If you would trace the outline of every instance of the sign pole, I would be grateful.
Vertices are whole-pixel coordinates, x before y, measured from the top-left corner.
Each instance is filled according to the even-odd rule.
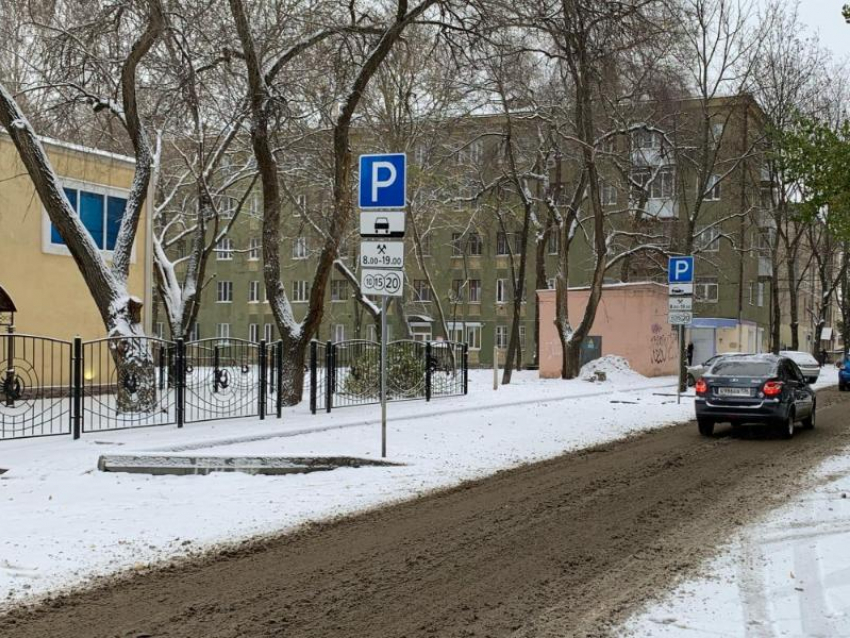
[[[681,389],[682,373],[683,361],[682,357],[683,343],[683,325],[678,325],[678,359],[679,363],[676,382],[677,394],[677,404],[681,404]]]
[[[383,295],[381,310],[381,371],[380,378],[381,388],[380,392],[381,396],[381,424],[382,429],[381,454],[382,458],[385,458],[387,453],[387,405],[386,378],[387,356],[387,341],[388,337],[387,318],[388,297]]]

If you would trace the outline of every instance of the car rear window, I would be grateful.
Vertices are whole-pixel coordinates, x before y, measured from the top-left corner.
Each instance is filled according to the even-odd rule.
[[[712,366],[709,372],[710,374],[720,376],[747,376],[756,377],[771,376],[775,374],[777,364],[773,361],[746,360],[732,359],[725,359],[719,361]]]

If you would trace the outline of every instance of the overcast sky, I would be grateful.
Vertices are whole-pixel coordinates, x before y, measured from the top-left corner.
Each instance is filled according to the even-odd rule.
[[[819,33],[822,46],[832,50],[836,59],[850,59],[850,25],[845,22],[841,14],[841,7],[849,0],[800,0],[799,7],[800,7],[799,16],[813,31]]]

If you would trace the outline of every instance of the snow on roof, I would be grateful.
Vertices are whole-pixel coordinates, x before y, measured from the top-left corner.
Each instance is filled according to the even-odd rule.
[[[135,165],[136,161],[133,157],[84,146],[43,136],[38,136],[38,138],[43,144],[57,148],[74,151],[90,155],[94,155],[112,160]],[[9,137],[8,133],[4,130],[0,130],[0,134]]]

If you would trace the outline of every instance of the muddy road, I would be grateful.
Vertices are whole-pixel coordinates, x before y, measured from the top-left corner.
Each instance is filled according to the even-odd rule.
[[[175,638],[248,637],[380,638],[542,636],[603,636],[634,608],[691,572],[740,526],[783,502],[802,486],[804,473],[850,442],[849,396],[827,389],[819,394],[818,425],[815,431],[801,431],[789,442],[755,430],[732,434],[723,425],[714,439],[700,438],[694,424],[676,426],[510,471],[415,501],[328,524],[185,565],[117,581],[112,585],[53,600],[30,611],[19,611],[0,619],[2,638],[161,637]]]

